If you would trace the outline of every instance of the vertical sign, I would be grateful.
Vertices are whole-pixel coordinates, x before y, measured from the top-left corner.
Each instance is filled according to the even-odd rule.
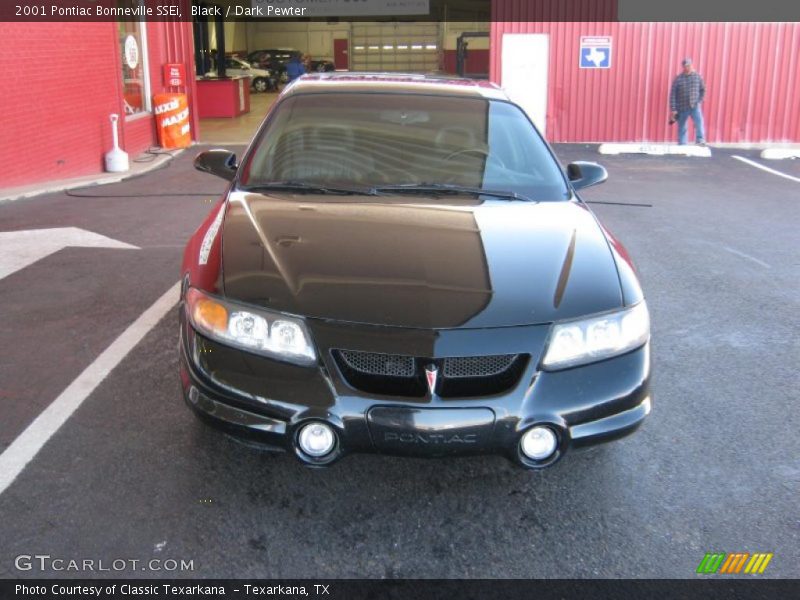
[[[179,63],[163,64],[163,73],[164,85],[170,87],[179,87],[185,85],[185,68],[183,64]]]

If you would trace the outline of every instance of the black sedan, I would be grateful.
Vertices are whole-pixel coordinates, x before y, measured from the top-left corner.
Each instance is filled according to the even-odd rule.
[[[268,69],[276,74],[282,83],[288,80],[286,64],[293,58],[301,60],[303,55],[301,51],[290,49],[263,49],[250,52],[247,56],[248,62],[260,68]],[[308,72],[330,72],[335,70],[335,66],[332,61],[324,59],[310,59],[307,65]]]
[[[354,451],[423,456],[500,453],[527,469],[549,466],[571,449],[617,438],[634,431],[650,412],[649,315],[632,263],[623,246],[601,224],[574,190],[605,181],[606,171],[596,163],[572,163],[564,171],[526,114],[491,83],[417,76],[320,74],[305,77],[288,87],[272,108],[240,162],[226,150],[211,150],[196,157],[196,168],[231,180],[226,194],[187,244],[182,270],[181,375],[185,401],[204,420],[269,446],[291,452],[307,465],[324,466]]]

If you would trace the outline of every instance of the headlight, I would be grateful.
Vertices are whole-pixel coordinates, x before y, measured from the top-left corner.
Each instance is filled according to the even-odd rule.
[[[309,333],[302,319],[247,306],[209,295],[192,287],[186,293],[185,304],[188,318],[194,328],[203,335],[225,344],[258,354],[281,360],[307,365],[314,363],[317,358]]]
[[[619,355],[639,347],[648,340],[650,332],[649,314],[645,302],[642,301],[635,306],[612,313],[583,320],[559,323],[554,326],[551,332],[550,339],[542,364],[545,369],[554,370],[597,361]]]

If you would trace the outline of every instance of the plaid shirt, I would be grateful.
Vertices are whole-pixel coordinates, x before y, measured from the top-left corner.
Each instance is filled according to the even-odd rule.
[[[694,71],[688,74],[684,73],[679,74],[673,82],[670,94],[670,110],[675,111],[682,112],[691,110],[696,105],[703,101],[705,93],[705,86],[702,78],[698,73]]]

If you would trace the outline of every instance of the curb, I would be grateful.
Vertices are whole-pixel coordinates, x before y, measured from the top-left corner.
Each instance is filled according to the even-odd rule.
[[[760,157],[764,159],[776,160],[800,158],[800,148],[766,148],[760,153]]]
[[[707,146],[647,143],[604,143],[599,146],[598,150],[599,154],[614,155],[628,153],[646,154],[659,156],[668,155],[675,155],[691,157],[711,157],[711,149]]]
[[[163,167],[175,157],[179,155],[187,149],[179,149],[172,151],[164,150],[158,153],[155,159],[146,163],[133,163],[141,166],[137,169],[123,173],[119,173],[81,177],[55,182],[44,182],[38,186],[22,186],[5,190],[0,190],[0,203],[11,202],[41,195],[80,188],[100,186],[120,182],[146,174]]]

